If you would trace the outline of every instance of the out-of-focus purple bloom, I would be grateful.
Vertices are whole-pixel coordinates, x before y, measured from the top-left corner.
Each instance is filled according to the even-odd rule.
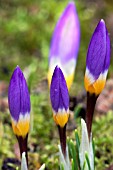
[[[99,95],[103,89],[105,85],[106,79],[107,74],[110,63],[110,40],[107,29],[105,25],[105,24],[104,20],[101,20],[98,24],[94,32],[89,45],[86,62],[86,66],[85,81],[85,87],[87,92],[94,93],[97,95]]]
[[[59,65],[60,69],[61,68],[66,79],[67,85],[69,89],[71,85],[73,80],[74,72],[76,66],[76,62],[78,54],[80,41],[80,26],[78,16],[74,2],[69,2],[69,3],[64,11],[57,24],[54,31],[51,43],[50,51],[49,56],[49,69],[48,78],[49,84],[51,83],[51,79],[56,65]]]
[[[56,123],[58,125],[62,127],[64,127],[68,120],[69,114],[69,96],[67,87],[65,79],[63,74],[61,70],[58,66],[56,66],[53,74],[50,88],[50,96],[53,112],[53,116]]]
[[[13,130],[16,135],[19,136],[24,136],[28,133],[29,129],[30,115],[30,97],[26,81],[22,72],[18,65],[14,71],[11,78],[8,92],[8,96],[9,108],[11,114]]]

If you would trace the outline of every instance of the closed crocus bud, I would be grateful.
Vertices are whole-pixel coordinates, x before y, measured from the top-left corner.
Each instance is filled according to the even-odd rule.
[[[57,64],[61,68],[66,80],[68,88],[69,89],[73,81],[74,76],[74,72],[76,65],[79,48],[80,40],[80,26],[78,17],[76,9],[74,2],[69,2],[69,3],[63,13],[56,25],[53,35],[50,48],[49,59],[49,66],[48,79],[49,85],[51,84],[51,80],[53,73],[54,70]]]
[[[22,72],[18,65],[14,71],[11,78],[9,87],[8,92],[8,96],[9,108],[12,120],[12,124],[13,130],[16,136],[20,137],[25,138],[29,131],[30,119],[30,97],[26,81]]]
[[[101,19],[101,20],[98,24],[94,32],[90,42],[87,55],[86,66],[85,81],[85,85],[86,91],[90,93],[90,94],[94,94],[97,96],[100,94],[103,89],[105,85],[106,79],[107,74],[110,63],[110,40],[107,29],[105,25],[105,23],[103,19]]]
[[[84,82],[85,82],[85,88],[87,92],[87,103],[86,118],[86,122],[88,131],[89,139],[90,141],[90,136],[91,132],[92,122],[96,101],[99,95],[103,89],[105,85],[106,79],[107,74],[110,63],[110,40],[106,26],[104,20],[101,20],[98,24],[94,32],[90,42],[87,54],[86,65],[86,70]]]
[[[58,66],[56,66],[53,74],[50,88],[50,95],[52,107],[53,112],[53,116],[54,120],[58,126],[59,125],[60,127],[64,127],[66,124],[68,120],[69,116],[69,96],[67,87],[65,79],[63,74],[61,70]]]
[[[50,89],[50,97],[52,106],[53,114],[54,121],[56,122],[58,129],[60,138],[60,142],[62,151],[63,154],[65,159],[67,158],[66,149],[66,125],[68,121],[69,115],[69,96],[67,87],[66,83],[62,70],[57,66],[56,66],[53,74]]]

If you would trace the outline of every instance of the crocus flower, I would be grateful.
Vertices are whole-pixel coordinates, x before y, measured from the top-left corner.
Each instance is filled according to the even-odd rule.
[[[56,66],[53,74],[50,88],[50,97],[52,106],[53,114],[54,121],[55,121],[58,127],[60,138],[61,146],[64,156],[66,153],[66,126],[69,116],[69,96],[67,87],[65,79],[63,74],[61,70],[58,66]]]
[[[54,120],[58,126],[59,125],[60,127],[64,127],[68,120],[69,114],[69,96],[67,87],[65,79],[63,74],[61,70],[57,65],[56,67],[53,74],[52,79],[50,90],[50,95],[51,101],[53,112],[53,116]]]
[[[98,24],[94,32],[89,45],[86,62],[86,66],[85,81],[85,85],[86,91],[92,94],[99,95],[103,89],[105,85],[106,79],[107,74],[110,63],[110,40],[107,29],[105,25],[105,23],[103,19],[98,23]]]
[[[8,91],[8,96],[9,108],[11,116],[12,121],[12,125],[14,133],[16,136],[18,140],[20,148],[21,156],[24,151],[27,152],[27,138],[29,130],[30,122],[30,98],[28,89],[26,81],[22,72],[18,65],[14,71],[11,78]]]
[[[67,85],[69,89],[71,85],[73,80],[75,67],[76,67],[77,58],[79,49],[80,39],[80,26],[78,17],[76,9],[74,2],[69,2],[69,3],[58,21],[54,31],[51,43],[49,57],[49,64],[48,81],[50,86],[52,76],[56,65],[59,65],[60,69],[61,68],[66,79]]]
[[[107,29],[105,25],[105,23],[103,19],[101,19],[96,28],[91,39],[88,50],[86,62],[86,70],[84,82],[85,82],[85,88],[87,92],[87,109],[86,120],[88,131],[89,139],[91,130],[92,122],[93,115],[96,102],[97,99],[99,95],[103,89],[105,85],[106,79],[107,74],[110,63],[110,40]]]

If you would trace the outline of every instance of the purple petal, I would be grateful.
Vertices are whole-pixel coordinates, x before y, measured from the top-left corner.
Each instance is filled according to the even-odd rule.
[[[110,40],[107,29],[106,27],[106,57],[104,65],[103,72],[107,70],[108,70],[108,69],[110,65]]]
[[[30,113],[30,98],[28,89],[26,81],[22,72],[20,68],[18,67],[20,66],[17,66],[14,71],[11,78],[8,91],[8,96],[9,108],[12,118],[16,121],[18,121],[20,113],[24,115],[27,113]]]
[[[58,109],[63,109],[63,107],[66,111],[69,107],[69,96],[67,87],[65,79],[63,74],[61,70],[57,65],[56,67],[53,74],[50,88],[50,95],[52,107],[54,111],[58,112]]]
[[[101,73],[105,71],[105,69],[109,67],[110,53],[110,44],[108,34],[106,34],[106,28],[105,24],[103,20],[101,20],[98,24],[94,32],[90,42],[87,55],[87,59],[86,61],[87,67],[91,74],[93,75],[95,79],[97,79]]]
[[[52,40],[50,49],[49,60],[49,64],[53,58],[60,61],[61,65],[67,63],[69,60],[74,59],[76,61],[78,55],[80,40],[80,26],[78,17],[74,2],[70,2],[64,11],[58,22],[54,31]]]

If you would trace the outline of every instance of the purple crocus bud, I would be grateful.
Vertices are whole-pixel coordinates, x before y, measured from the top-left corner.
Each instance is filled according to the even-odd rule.
[[[98,24],[94,32],[90,42],[87,54],[86,65],[85,81],[84,79],[86,91],[92,94],[94,93],[97,97],[100,94],[104,87],[105,86],[106,78],[109,66],[110,66],[110,40],[107,29],[105,25],[105,23],[103,19],[101,19],[101,20]]]
[[[54,70],[57,64],[61,68],[64,75],[65,76],[68,88],[69,89],[72,83],[74,76],[74,72],[76,65],[79,48],[80,40],[80,26],[78,16],[74,2],[69,2],[69,3],[58,21],[54,31],[51,43],[49,57],[49,66],[48,79],[49,85],[51,84],[51,80],[53,73]]]
[[[13,130],[16,136],[19,136],[25,138],[29,131],[30,117],[30,97],[26,81],[22,72],[19,66],[17,66],[14,71],[10,80],[10,82],[8,92],[8,96],[9,108],[11,115],[12,120],[12,124]]]
[[[58,66],[56,66],[53,74],[50,88],[50,96],[53,112],[53,116],[54,120],[58,126],[59,125],[60,127],[64,127],[66,124],[68,120],[69,116],[69,96],[67,87],[65,79],[63,74],[61,70]]]
[[[101,20],[98,24],[94,32],[90,42],[87,54],[86,65],[86,71],[84,80],[85,86],[87,93],[87,102],[86,117],[86,121],[89,139],[90,141],[91,130],[93,117],[96,101],[99,95],[103,89],[105,85],[106,79],[107,74],[110,63],[110,40],[106,26],[104,20]]]

